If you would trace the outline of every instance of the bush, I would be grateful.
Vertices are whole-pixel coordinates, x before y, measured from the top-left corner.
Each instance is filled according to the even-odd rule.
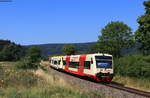
[[[41,52],[39,48],[37,47],[32,47],[30,48],[29,48],[25,57],[16,64],[17,69],[18,68],[25,69],[37,69],[38,68],[41,56]]]
[[[150,56],[145,56],[138,54],[134,54],[132,55],[126,56],[115,60],[114,67],[115,65],[115,73],[120,75],[134,77],[139,77],[150,78],[149,75],[150,77]]]
[[[29,60],[31,61],[29,62],[36,63],[34,62],[39,62],[41,57],[41,51],[39,47],[34,46],[30,48],[29,48],[27,52],[26,56],[28,59]]]
[[[38,63],[33,63],[27,58],[23,58],[23,59],[17,62],[16,64],[16,68],[23,69],[37,69],[39,65]]]

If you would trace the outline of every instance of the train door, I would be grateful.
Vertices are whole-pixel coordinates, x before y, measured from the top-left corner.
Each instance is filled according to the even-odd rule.
[[[86,58],[86,60],[84,62],[84,73],[87,74],[94,74],[93,69],[93,57],[91,55],[87,55]]]

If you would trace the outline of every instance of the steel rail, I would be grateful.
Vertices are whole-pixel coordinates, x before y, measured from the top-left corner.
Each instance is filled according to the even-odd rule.
[[[148,92],[136,89],[128,87],[126,87],[118,85],[114,82],[113,82],[109,84],[104,84],[107,86],[118,89],[132,93],[136,94],[150,98],[150,92]]]

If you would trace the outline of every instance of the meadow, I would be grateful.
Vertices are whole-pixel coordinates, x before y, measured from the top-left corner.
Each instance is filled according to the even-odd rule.
[[[52,74],[48,74],[46,71],[46,68],[45,70],[41,70],[45,67],[40,68],[36,70],[28,70],[18,69],[13,66],[15,66],[15,62],[1,62],[0,65],[0,98],[91,98],[96,97],[100,98],[105,96],[103,95],[97,94],[87,90],[83,88],[81,88],[75,85],[68,83],[63,79],[56,75]]]

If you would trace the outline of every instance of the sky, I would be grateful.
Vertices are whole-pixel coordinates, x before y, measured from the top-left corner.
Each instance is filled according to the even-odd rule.
[[[144,9],[143,2],[146,0],[13,0],[10,2],[0,2],[0,39],[9,40],[10,40],[18,44],[25,45],[37,44],[56,43],[80,43],[97,41],[98,37],[101,33],[101,29],[110,22],[113,21],[121,21],[127,24],[131,27],[133,32],[138,28],[137,18],[142,15],[144,14]]]

